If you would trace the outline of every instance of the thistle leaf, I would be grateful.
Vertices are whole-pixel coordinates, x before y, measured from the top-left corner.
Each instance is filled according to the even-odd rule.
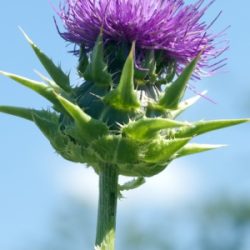
[[[145,183],[145,178],[143,177],[137,177],[139,178],[135,178],[130,181],[125,183],[121,185],[119,185],[119,191],[123,191],[127,190],[126,191],[134,189],[139,187]]]
[[[20,28],[21,31],[28,42],[32,48],[38,58],[48,73],[57,85],[61,87],[64,91],[69,92],[73,91],[72,90],[70,86],[70,84],[69,75],[66,75],[61,68],[61,67],[55,65],[53,61],[37,47],[25,32]]]
[[[108,94],[104,97],[104,101],[111,106],[121,110],[128,111],[134,111],[140,107],[140,104],[137,98],[136,94],[134,90],[134,55],[135,43],[133,43],[131,50],[123,68],[119,84],[115,90],[113,90]]]
[[[176,61],[173,61],[168,67],[167,73],[165,81],[168,83],[172,82],[176,74]]]
[[[111,74],[108,73],[108,67],[104,60],[103,41],[103,32],[101,31],[99,35],[91,55],[91,60],[87,67],[85,73],[84,71],[83,75],[86,80],[92,81],[97,84],[99,85],[106,86],[110,87],[112,83],[112,78]],[[86,58],[82,58],[84,59],[84,64],[86,64]],[[83,66],[82,64],[81,67]]]
[[[78,106],[69,101],[63,97],[58,95],[56,95],[56,96],[58,100],[68,113],[74,120],[80,134],[82,140],[85,141],[91,142],[92,140],[107,134],[108,130],[107,126],[103,123],[99,121],[92,118],[88,115]]]
[[[32,109],[18,107],[6,106],[0,106],[0,112],[8,114],[25,119],[31,121],[33,121],[33,114],[34,110]]]
[[[106,229],[105,235],[101,238],[100,242],[101,241],[97,246],[96,245],[94,250],[110,250],[114,249],[115,230],[112,227],[107,230]]]
[[[143,161],[147,163],[154,163],[159,164],[163,163],[168,162],[175,153],[180,150],[183,146],[189,142],[191,138],[184,138],[182,139],[165,140],[159,141],[157,140],[151,143],[147,146],[147,149],[143,158]]]
[[[108,162],[116,165],[122,164],[126,164],[131,166],[131,168],[132,168],[134,164],[138,162],[138,155],[139,153],[137,144],[131,140],[129,140],[120,136],[112,135],[108,135],[110,136],[104,136],[101,138],[97,140],[93,141],[93,142],[90,147],[95,153],[96,158],[97,158],[102,162]]]
[[[0,112],[15,116],[21,118],[31,121],[34,121],[34,116],[39,117],[46,120],[50,121],[55,124],[58,123],[58,119],[59,119],[57,114],[53,112],[42,110],[38,110],[25,108],[9,106],[0,106]]]
[[[125,135],[137,140],[146,140],[150,139],[156,135],[159,130],[166,129],[176,127],[186,126],[189,125],[185,122],[179,122],[174,120],[161,118],[144,118],[134,122],[130,122],[127,126],[123,127],[122,131]]]
[[[38,127],[44,135],[50,142],[51,144],[60,155],[64,158],[71,161],[76,162],[86,163],[85,159],[86,155],[85,152],[81,146],[73,141],[72,138],[70,138],[60,131],[59,124],[59,120],[58,116],[53,113],[47,112],[43,113],[39,113],[41,114],[34,113],[33,116],[33,120]]]
[[[87,54],[84,49],[84,48],[81,47],[80,49],[80,53],[79,62],[77,69],[80,76],[83,77],[84,77],[84,73],[86,70],[89,64],[89,60]]]
[[[31,89],[39,94],[44,97],[56,106],[61,106],[56,97],[55,98],[54,90],[50,87],[41,82],[35,81],[24,77],[9,73],[1,71],[0,70],[0,74],[1,74],[21,84],[26,87],[30,88]]]
[[[144,85],[146,81],[144,80],[148,75],[151,83],[151,85],[154,81],[153,77],[154,78],[156,78],[155,69],[156,71],[156,63],[155,59],[154,50],[150,50],[146,52],[145,59],[142,64],[141,67],[142,69],[135,68],[134,76],[136,84],[139,85]]]
[[[220,129],[227,127],[236,125],[247,122],[250,122],[250,119],[233,119],[231,120],[220,120],[204,121],[200,121],[192,124],[192,126],[187,127],[183,127],[177,130],[174,134],[175,137],[178,138],[190,137],[195,136],[215,130]]]
[[[200,57],[200,53],[196,58],[192,60],[177,79],[172,83],[167,86],[165,90],[165,93],[159,102],[159,105],[165,108],[172,109],[176,109],[185,92],[187,84],[190,79],[191,76],[194,71]]]
[[[58,118],[53,116],[50,118],[45,115],[34,114],[33,116],[33,120],[37,126],[43,134],[49,141],[50,143],[56,150],[61,156],[68,160],[75,161],[79,162],[75,158],[70,155],[69,149],[67,149],[69,141],[69,138],[66,137],[60,132],[59,127]]]
[[[33,71],[40,77],[43,82],[47,84],[52,88],[58,93],[61,93],[62,91],[62,89],[52,80],[48,78],[38,71],[36,70]]]
[[[178,106],[178,109],[176,110],[171,111],[171,116],[172,118],[176,118],[178,116],[190,107],[194,105],[197,101],[199,101],[201,97],[205,95],[207,92],[208,91],[204,91],[199,95],[197,95],[181,102]]]
[[[211,150],[218,149],[222,147],[226,147],[228,145],[221,145],[203,144],[195,144],[192,143],[185,145],[182,149],[177,152],[175,158],[186,156],[192,154],[200,153],[203,152]]]
[[[44,115],[36,113],[33,113],[33,117],[32,118],[35,123],[44,135],[51,141],[52,141],[58,131],[58,121],[55,120],[58,120],[57,116],[51,114],[51,119],[49,119],[48,114]]]

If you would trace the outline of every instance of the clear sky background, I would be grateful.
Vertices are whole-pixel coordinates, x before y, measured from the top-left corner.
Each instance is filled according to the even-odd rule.
[[[86,170],[84,166],[67,162],[57,155],[47,141],[40,132],[33,124],[21,119],[0,114],[0,249],[9,250],[21,249],[27,243],[46,237],[48,225],[53,216],[54,209],[62,204],[65,197],[69,195],[87,202],[92,208],[96,210],[97,194],[97,178],[91,169]],[[150,213],[164,209],[168,206],[180,208],[185,205],[190,204],[194,205],[220,194],[226,194],[236,198],[250,199],[250,123],[216,132],[200,137],[199,141],[206,143],[216,143],[229,144],[229,147],[179,160],[174,163],[163,173],[149,180],[143,187],[126,195],[127,199],[120,202],[118,220],[122,220],[125,215],[133,212],[136,218],[136,213],[140,214],[142,207]],[[216,32],[231,24],[228,34],[231,48],[226,54],[229,59],[226,72],[196,83],[197,89],[201,91],[205,89],[209,90],[209,97],[216,101],[217,105],[202,99],[199,104],[183,116],[182,120],[192,120],[222,118],[233,118],[250,117],[250,62],[250,17],[249,13],[250,2],[246,0],[231,1],[225,0],[217,0],[209,10],[204,20],[212,20],[217,14],[219,10],[223,10],[223,14],[213,27]],[[66,51],[71,50],[58,35],[53,22],[54,13],[48,1],[42,0],[5,1],[1,0],[0,28],[1,32],[0,47],[0,69],[29,77],[38,79],[33,70],[44,72],[38,61],[16,26],[20,25],[40,47],[67,71],[72,71],[73,77],[77,59]],[[48,107],[49,103],[31,91],[17,84],[10,80],[0,76],[0,104],[42,108]],[[57,6],[59,1],[50,1]]]

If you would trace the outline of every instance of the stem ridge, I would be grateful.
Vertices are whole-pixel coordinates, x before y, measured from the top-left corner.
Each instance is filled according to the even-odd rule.
[[[116,167],[107,163],[101,170],[99,174],[99,191],[98,212],[98,216],[96,236],[96,241],[95,243],[98,248],[96,249],[105,250],[115,250],[115,238],[116,216],[117,207],[118,189],[118,175]]]

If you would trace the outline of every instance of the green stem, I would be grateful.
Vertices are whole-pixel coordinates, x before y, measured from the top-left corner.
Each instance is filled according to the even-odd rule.
[[[117,204],[118,190],[118,174],[115,166],[111,165],[107,165],[99,172],[99,193],[98,216],[97,226],[96,239],[96,246],[99,246],[99,250],[115,250],[115,237],[116,215]]]

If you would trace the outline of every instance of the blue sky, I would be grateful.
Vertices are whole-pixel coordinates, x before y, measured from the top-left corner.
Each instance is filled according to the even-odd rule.
[[[92,171],[79,165],[75,165],[65,161],[59,157],[34,125],[26,121],[0,114],[0,154],[1,158],[0,169],[0,195],[1,199],[0,214],[0,249],[10,250],[19,249],[26,242],[46,237],[47,226],[52,216],[53,209],[69,194],[86,200],[95,208],[97,196],[96,183],[97,179]],[[229,144],[230,147],[180,160],[175,163],[160,176],[148,181],[146,185],[133,193],[128,193],[126,200],[121,202],[121,213],[128,213],[134,208],[136,201],[140,200],[139,208],[143,204],[150,208],[154,203],[154,209],[160,209],[170,201],[180,207],[184,203],[197,202],[224,192],[228,193],[232,196],[249,198],[250,186],[250,149],[249,145],[250,137],[250,124],[240,126],[202,136],[199,140],[205,143],[218,143]],[[198,90],[208,89],[210,98],[216,101],[216,105],[202,99],[199,105],[186,113],[182,118],[188,120],[250,117],[250,82],[249,71],[250,17],[249,12],[250,2],[246,0],[233,1],[223,0],[217,0],[208,12],[207,19],[211,21],[222,8],[223,14],[213,27],[218,31],[230,24],[228,35],[231,47],[227,54],[229,62],[226,68],[227,72],[202,81],[196,84]],[[66,52],[70,49],[57,33],[53,21],[54,13],[48,1],[39,1],[25,0],[21,1],[1,1],[0,28],[1,32],[0,49],[0,69],[30,77],[35,78],[34,69],[44,72],[17,27],[19,25],[25,30],[40,47],[66,70],[73,70],[76,64],[76,58]],[[39,108],[48,107],[49,103],[34,93],[1,76],[0,81],[0,104]],[[57,6],[58,1],[51,1]],[[159,199],[159,193],[163,198]]]

